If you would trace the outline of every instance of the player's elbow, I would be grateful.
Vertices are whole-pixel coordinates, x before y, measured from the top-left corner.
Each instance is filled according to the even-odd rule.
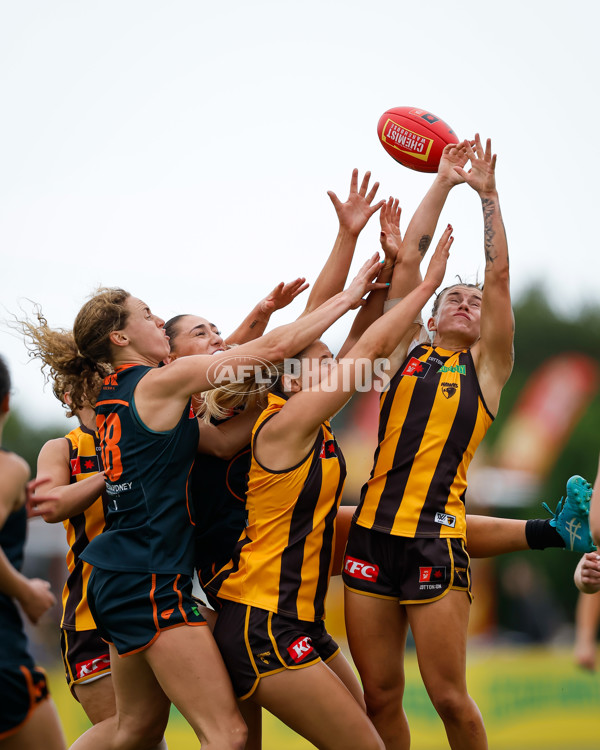
[[[207,445],[201,447],[200,452],[208,454],[220,459],[229,460],[236,454],[236,446],[230,443],[224,438],[215,439],[214,436]]]
[[[233,458],[237,451],[235,446],[224,445],[215,446],[215,451],[214,455],[218,458],[226,460]]]
[[[41,516],[46,523],[52,524],[61,523],[66,518],[56,510],[50,511],[42,513]]]

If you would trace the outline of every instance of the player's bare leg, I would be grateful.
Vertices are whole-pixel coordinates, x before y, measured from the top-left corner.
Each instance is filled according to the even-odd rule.
[[[111,675],[110,674],[93,681],[76,684],[73,689],[79,702],[92,724],[95,724],[112,716],[116,713],[116,707],[113,684]]]
[[[479,709],[468,693],[466,682],[466,645],[470,603],[466,592],[450,591],[441,599],[431,603],[406,606],[409,623],[414,637],[421,676],[433,705],[443,721],[450,746],[454,750],[485,750],[488,746],[484,725]]]
[[[408,622],[405,609],[394,600],[362,595],[345,589],[345,612],[347,633],[352,657],[361,677],[368,714],[384,742],[386,750],[407,750],[410,746],[410,733],[407,719],[402,706],[405,682],[404,659]]]
[[[20,729],[12,735],[0,741],[0,749],[5,750],[39,750],[43,748],[47,750],[65,750],[66,743],[55,706],[51,698],[47,698],[40,703]]]
[[[183,626],[162,632],[159,638],[143,653],[166,694],[195,731],[202,744],[203,750],[243,750],[247,737],[247,729],[237,707],[230,679],[212,634],[207,626]]]
[[[366,711],[366,707],[365,703],[363,690],[360,683],[357,678],[353,669],[343,654],[340,652],[327,662],[327,666],[337,675],[347,688],[364,711]]]
[[[322,662],[300,669],[286,670],[261,679],[252,699],[275,715],[288,726],[321,750],[384,750],[384,746],[374,727],[364,711],[333,670]]]
[[[115,690],[117,714],[96,724],[83,734],[72,746],[71,750],[95,750],[100,747],[104,750],[149,750],[161,746],[169,715],[170,702],[160,686],[144,657],[143,652],[120,658],[115,648],[111,644],[110,648],[112,677]]]

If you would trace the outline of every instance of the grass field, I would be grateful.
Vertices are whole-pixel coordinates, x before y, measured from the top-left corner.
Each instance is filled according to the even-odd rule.
[[[582,672],[574,667],[570,650],[534,649],[505,649],[481,650],[474,648],[469,653],[468,679],[470,691],[482,711],[488,732],[490,749],[497,750],[597,750],[600,746],[600,677]],[[406,711],[411,725],[413,750],[438,750],[448,746],[442,726],[430,703],[421,683],[414,655],[408,655],[407,663]],[[51,688],[70,743],[89,725],[82,710],[69,695],[60,666],[50,672]],[[263,750],[305,750],[312,746],[265,712]],[[173,709],[167,733],[167,739],[170,750],[189,750],[199,747],[194,735],[180,715]]]

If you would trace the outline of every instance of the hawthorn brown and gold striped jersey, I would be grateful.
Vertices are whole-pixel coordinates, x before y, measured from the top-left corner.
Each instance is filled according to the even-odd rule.
[[[208,589],[221,598],[246,604],[304,621],[316,621],[324,618],[324,601],[331,573],[335,536],[334,523],[341,497],[346,472],[345,462],[328,422],[322,424],[310,453],[299,463],[288,470],[272,471],[261,465],[254,454],[255,441],[262,427],[282,409],[286,399],[270,393],[267,407],[259,417],[253,430],[252,441],[253,448],[246,501],[248,516],[248,525],[237,543],[233,558],[209,583]]]
[[[421,344],[412,350],[381,396],[378,445],[370,478],[363,487],[360,502],[354,517],[360,526],[404,537],[459,537],[466,540],[465,497],[467,483],[467,470],[474,453],[493,420],[482,396],[471,353],[468,349],[456,352]]]
[[[105,514],[102,495],[84,512],[63,521],[66,531],[69,548],[66,558],[68,577],[64,587],[62,597],[63,612],[61,627],[68,630],[94,630],[96,626],[89,609],[87,598],[87,586],[92,567],[81,559],[80,555],[92,539],[103,531],[105,524]],[[81,425],[65,436],[69,444],[71,483],[80,481],[95,474],[101,469],[99,441],[95,432]]]

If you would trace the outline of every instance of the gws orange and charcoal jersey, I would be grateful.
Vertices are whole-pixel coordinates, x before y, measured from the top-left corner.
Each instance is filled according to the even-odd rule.
[[[189,399],[176,426],[166,431],[155,431],[145,425],[138,414],[135,402],[135,390],[138,383],[152,368],[148,366],[124,364],[106,378],[96,404],[96,419],[102,452],[107,500],[106,512],[107,528],[90,543],[81,556],[96,568],[113,571],[192,575],[194,566],[194,520],[189,500],[189,478],[198,449],[198,423]]]
[[[103,531],[105,524],[105,510],[103,497],[99,496],[86,511],[63,521],[69,547],[66,558],[68,577],[63,590],[62,599],[63,612],[61,627],[68,630],[94,630],[96,626],[89,609],[87,598],[87,586],[92,567],[79,557],[91,540]],[[83,426],[79,426],[65,436],[69,444],[71,483],[83,480],[102,470],[99,441],[95,432]]]
[[[312,450],[299,464],[286,471],[269,471],[258,462],[253,452],[249,476],[247,497],[248,525],[238,542],[232,559],[207,586],[210,591],[221,598],[253,606],[304,621],[316,621],[324,618],[324,601],[330,577],[335,539],[334,523],[340,501],[346,473],[345,462],[328,422],[322,424]],[[260,430],[285,405],[285,398],[270,393],[267,407],[256,421],[252,437],[253,449]]]
[[[389,389],[382,394],[380,405],[379,441],[370,478],[362,490],[360,502],[354,517],[359,525],[395,535],[409,537],[458,537],[466,540],[465,498],[468,465],[493,420],[482,396],[470,350],[454,352],[426,345],[420,345],[413,349],[391,381]]]

